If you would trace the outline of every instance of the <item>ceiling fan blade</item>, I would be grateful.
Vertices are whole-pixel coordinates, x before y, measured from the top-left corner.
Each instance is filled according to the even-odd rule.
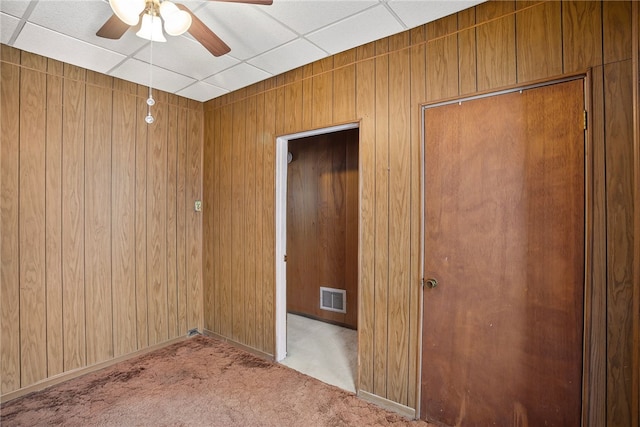
[[[125,32],[131,27],[122,21],[117,17],[114,13],[97,32],[96,35],[100,37],[111,39],[120,39]]]
[[[271,5],[273,2],[273,0],[209,0],[212,1],[230,2],[241,3],[249,4],[264,5]]]
[[[185,6],[181,4],[176,3],[177,7],[189,13],[192,18],[192,22],[188,32],[210,52],[215,56],[221,56],[231,51],[230,47],[212,31]]]

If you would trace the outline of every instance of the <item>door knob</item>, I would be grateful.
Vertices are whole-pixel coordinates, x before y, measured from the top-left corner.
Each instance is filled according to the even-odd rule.
[[[436,287],[437,287],[438,283],[439,282],[435,279],[431,278],[432,279],[427,279],[425,282],[426,286],[432,289]]]

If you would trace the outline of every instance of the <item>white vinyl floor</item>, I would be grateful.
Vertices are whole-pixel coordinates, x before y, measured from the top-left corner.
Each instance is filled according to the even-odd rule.
[[[352,392],[356,391],[355,383],[357,374],[357,331],[323,322],[292,314],[287,314],[287,356],[281,363],[293,369],[327,383]]]

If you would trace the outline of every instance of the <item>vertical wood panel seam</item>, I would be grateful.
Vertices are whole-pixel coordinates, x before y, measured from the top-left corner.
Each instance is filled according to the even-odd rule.
[[[260,294],[260,307],[261,311],[258,311],[261,327],[262,335],[259,339],[259,348],[265,350],[264,341],[264,332],[266,328],[264,321],[264,314],[265,288],[264,283],[267,281],[264,279],[266,268],[265,270],[264,260],[265,250],[264,252],[265,238],[264,223],[261,216],[258,216],[258,221],[261,223],[260,228],[260,258],[261,266],[260,271],[262,275],[259,288]],[[258,150],[262,164],[259,170],[262,174],[259,181],[261,186],[261,195],[259,199],[260,204],[258,213],[264,208],[264,162],[264,135],[261,131],[258,140]],[[265,118],[264,108],[265,104],[264,99],[264,94],[261,94],[257,101],[257,112],[259,112],[262,117],[262,128],[265,129],[264,116]],[[260,106],[262,106],[262,111],[260,111]],[[304,116],[304,109],[303,111],[303,118]]]
[[[174,153],[175,159],[175,183],[174,213],[174,219],[176,231],[176,235],[174,242],[175,283],[172,285],[176,288],[175,303],[175,310],[176,308],[175,319],[176,322],[175,327],[178,336],[182,334],[179,325],[179,285],[178,272],[179,268],[178,257],[178,211],[179,207],[178,198],[178,172],[179,168],[178,164],[179,160],[178,154],[179,136],[179,128],[178,123],[180,112],[180,108],[178,107],[175,112],[176,127],[175,128],[175,149]]]
[[[24,375],[21,362],[23,357],[22,352],[22,320],[21,309],[22,291],[20,285],[22,278],[20,265],[22,252],[21,240],[19,236],[19,231],[22,225],[20,213],[20,195],[21,157],[20,143],[22,127],[19,125],[22,118],[21,109],[18,108],[18,123],[17,168],[17,191],[16,195],[17,205],[17,219],[18,230],[16,230],[16,236],[18,249],[17,270],[17,275],[18,281],[17,285],[18,293],[18,299],[17,316],[19,329],[18,336],[18,348],[19,360],[16,365],[20,371],[19,378],[19,383],[21,387],[23,384],[23,377]],[[22,70],[20,70],[18,77],[18,90],[19,98],[22,99]]]
[[[250,133],[248,143],[248,149],[251,153],[253,164],[252,179],[250,182],[250,187],[253,191],[249,195],[249,199],[253,209],[248,209],[247,212],[251,219],[250,221],[253,233],[247,239],[252,239],[253,257],[255,260],[259,259],[260,252],[257,241],[259,215],[258,204],[258,184],[259,180],[257,172],[258,168],[258,154],[257,135],[259,134],[258,123],[258,118],[259,114],[257,97],[253,97],[252,101],[249,105],[248,109],[252,112],[254,122],[250,129]],[[253,348],[259,348],[258,327],[261,323],[259,319],[258,302],[258,283],[262,283],[262,279],[259,276],[258,262],[253,262],[252,267],[253,276],[250,285],[250,293],[251,297],[249,311],[252,322],[248,331],[249,342]]]
[[[109,208],[110,212],[109,219],[109,226],[110,230],[109,235],[109,242],[110,246],[109,250],[110,260],[110,277],[111,317],[111,357],[114,357],[116,353],[115,332],[116,328],[115,324],[114,307],[114,277],[113,244],[113,223],[114,219],[113,210],[113,146],[114,103],[113,80],[111,80],[111,122],[109,142],[109,151],[110,155],[109,164],[110,173],[109,180],[109,186],[110,190],[109,195]]]
[[[176,289],[176,329],[179,335],[187,332],[180,329],[180,282],[179,241],[179,214],[180,208],[179,195],[180,165],[180,147],[180,131],[179,121],[183,108],[179,107],[176,111],[176,139],[175,156],[176,160],[175,165],[176,168],[175,173],[176,184],[175,189],[176,193],[175,202],[175,220],[176,228],[175,251],[175,256],[176,270],[175,277],[176,281],[175,285]],[[180,230],[181,234],[185,233],[184,229]]]
[[[377,220],[378,222],[376,196],[379,183],[375,178],[377,173],[377,163],[378,159],[377,140],[378,136],[376,130],[378,125],[375,123],[377,116],[377,84],[374,82],[377,75],[377,62],[374,58],[372,61],[374,81],[373,86],[373,132],[374,136],[373,141],[373,173],[374,177],[373,181],[372,206],[373,225],[374,233],[373,241],[375,242],[376,237],[375,233]],[[373,313],[371,327],[371,341],[372,349],[375,349],[376,335],[376,318],[377,312],[375,303],[377,290],[376,283],[376,270],[377,264],[375,263],[377,248],[374,243],[373,256],[373,281],[370,285],[372,289],[372,298],[373,304],[371,308]],[[377,376],[375,366],[377,354],[373,350],[371,357],[371,368],[372,372],[371,385],[371,392],[375,391],[376,378]]]
[[[335,106],[336,94],[336,87],[335,89],[336,83],[335,72],[338,70],[332,67],[331,72],[331,97],[332,101],[331,106],[331,123],[335,123],[336,110]],[[334,58],[333,64],[335,67],[335,55]],[[346,66],[345,66],[341,68],[346,68]]]
[[[253,144],[256,148],[255,159],[255,163],[256,171],[254,175],[254,188],[256,201],[255,205],[254,216],[255,227],[256,233],[259,229],[260,231],[261,242],[256,241],[256,259],[261,259],[262,253],[262,228],[258,226],[261,218],[260,217],[261,206],[258,206],[258,200],[261,200],[259,183],[263,180],[258,175],[258,161],[263,162],[263,156],[258,157],[259,151],[262,144],[259,144],[257,135],[261,132],[258,126],[259,120],[257,115],[262,114],[259,110],[259,105],[258,98],[256,95],[255,100],[255,104],[256,124]],[[256,333],[258,330],[258,324],[261,324],[260,317],[260,312],[258,308],[258,295],[261,289],[258,283],[263,284],[262,276],[264,270],[260,267],[259,271],[256,263],[255,288],[254,317],[254,322]],[[256,348],[260,348],[260,339],[255,332],[254,334],[254,343]],[[303,88],[300,93],[304,93]]]
[[[475,61],[475,75],[474,79],[475,79],[474,91],[477,92],[479,87],[478,80],[478,30],[477,24],[478,19],[477,14],[477,8],[474,8],[474,22],[475,27],[472,27],[474,32],[474,40],[473,45]],[[421,114],[420,120],[422,121],[423,114],[421,109]],[[424,162],[424,159],[421,159],[421,162]],[[425,65],[425,71],[426,69],[426,63]],[[421,191],[424,192],[423,188]],[[424,139],[424,136],[421,137]],[[423,144],[423,141],[420,142]]]
[[[561,73],[564,74],[565,72],[565,62],[564,44],[565,46],[564,39],[564,2],[561,2],[560,5],[560,12],[559,10],[560,15],[559,19],[560,23],[560,43]]]
[[[164,229],[163,231],[165,244],[164,265],[165,296],[165,313],[167,321],[166,322],[166,338],[172,337],[171,336],[169,325],[170,321],[169,314],[169,264],[167,261],[169,247],[168,236],[169,236],[168,209],[167,203],[169,191],[168,187],[169,157],[169,126],[165,125],[166,130],[163,134],[165,139],[164,144],[166,148],[164,161],[165,169],[162,174],[164,181],[164,218]],[[167,122],[171,120],[170,110],[168,104],[166,107],[166,118]]]
[[[190,242],[190,233],[187,231],[192,222],[189,216],[190,211],[188,208],[192,194],[192,188],[188,188],[189,178],[190,154],[190,141],[189,112],[188,112],[185,118],[186,122],[185,127],[185,203],[185,228],[185,274],[186,278],[185,285],[185,320],[188,331],[193,327],[189,320],[190,316],[189,315],[191,307],[190,294],[191,280],[191,272],[189,259],[189,255],[191,247]]]
[[[175,127],[173,131],[173,155],[175,159],[173,166],[174,185],[173,189],[175,193],[173,204],[173,210],[175,233],[173,244],[174,267],[173,278],[175,282],[171,285],[175,288],[175,319],[174,332],[177,336],[181,335],[179,315],[180,310],[179,305],[179,295],[180,291],[179,284],[179,243],[178,245],[180,231],[179,230],[179,183],[179,138],[179,121],[181,108],[177,107],[172,116],[175,121]]]
[[[64,193],[61,189],[60,195],[61,199],[60,208],[60,232],[61,238],[60,245],[60,267],[61,295],[61,314],[62,318],[61,333],[61,341],[62,346],[61,350],[62,356],[62,372],[64,372],[66,364],[65,361],[65,355],[66,346],[64,345],[65,341],[65,334],[64,321],[65,315],[64,292],[65,288],[64,261],[64,253],[63,249],[64,245],[64,240],[61,236],[64,236],[64,208],[65,202]],[[65,136],[65,126],[62,124],[60,131],[60,165],[61,169],[60,176],[60,185],[63,186],[64,182],[65,158],[64,154]],[[60,100],[62,104],[61,109],[61,121],[64,122],[65,112],[65,106],[64,102],[66,81],[63,77],[61,80],[61,95]]]
[[[133,199],[134,201],[132,209],[133,213],[134,247],[133,262],[133,268],[134,282],[133,280],[135,302],[134,306],[135,310],[135,329],[136,337],[135,348],[140,349],[139,343],[140,343],[139,319],[138,302],[138,234],[138,217],[137,213],[138,203],[138,165],[139,151],[138,130],[139,124],[135,113],[134,127],[135,131],[134,146],[133,188]],[[135,105],[135,110],[137,114],[138,108],[137,105]]]
[[[242,190],[243,198],[247,201],[248,196],[247,155],[248,147],[247,140],[249,135],[247,133],[247,120],[246,120],[248,109],[246,101],[243,105],[244,127],[243,132],[244,138],[241,140],[242,144],[242,155],[241,170],[243,178],[243,183]],[[247,287],[247,267],[246,256],[242,256],[242,280],[243,292],[242,311],[244,314],[244,319],[247,319],[248,314],[247,309],[247,302],[251,299],[246,295]],[[241,220],[241,234],[243,238],[243,252],[247,254],[247,220],[249,216],[249,211],[246,203],[243,203],[244,207],[244,214]],[[244,342],[249,341],[248,336],[250,332],[247,327],[247,322],[243,322],[242,333]],[[286,105],[286,97],[285,99],[285,107]]]
[[[176,198],[178,209],[176,219],[177,224],[179,220],[178,214],[182,218],[180,222],[183,225],[182,236],[176,239],[176,245],[179,250],[176,252],[178,293],[177,291],[178,329],[181,333],[186,333],[186,330],[181,330],[179,325],[183,324],[188,330],[186,298],[185,296],[188,280],[186,261],[186,246],[187,238],[186,227],[187,221],[186,202],[186,122],[182,126],[178,125],[176,130],[177,134],[177,158],[176,162],[177,172],[177,178],[181,184],[181,186],[177,184],[176,189],[181,188],[180,196],[181,206]],[[185,117],[189,113],[182,108],[178,112],[178,120]],[[185,289],[182,288],[183,280]],[[185,316],[181,320],[181,314]]]
[[[61,331],[60,341],[61,371],[64,371],[64,301],[64,288],[63,247],[63,227],[64,221],[62,213],[64,212],[63,208],[64,200],[62,188],[61,188],[59,195],[61,199],[59,214],[60,214],[59,223],[60,238],[59,245],[60,254],[59,258],[60,268],[59,274],[60,286],[61,317],[60,322],[60,333]],[[60,109],[60,119],[61,123],[59,132],[60,136],[59,158],[60,166],[59,181],[61,186],[62,187],[64,172],[64,158],[63,154],[64,146],[64,126],[62,122],[64,115],[64,90],[65,82],[64,78],[61,78],[60,87],[60,94],[58,99],[61,104]]]
[[[640,221],[638,211],[640,207],[640,121],[639,113],[640,90],[638,78],[640,70],[639,65],[640,31],[638,27],[640,15],[637,2],[632,2],[632,57],[633,95],[633,153],[634,157],[633,166],[633,178],[632,189],[634,196],[633,202],[634,232],[633,236],[634,242],[634,250],[632,270],[632,293],[633,297],[632,330],[632,403],[631,424],[637,426],[640,422],[640,335],[640,251],[639,247],[640,237]]]
[[[390,172],[391,158],[390,142],[391,135],[390,116],[391,112],[389,107],[390,101],[389,92],[390,94],[390,66],[389,61],[391,53],[387,52],[386,72],[387,76],[386,81],[386,112],[387,116],[386,131],[386,147],[387,151],[386,160],[387,161],[386,168],[386,215],[387,234],[386,237],[386,252],[387,256],[386,265],[386,284],[383,284],[386,288],[385,310],[386,314],[386,341],[387,343],[385,357],[385,367],[386,371],[385,376],[385,394],[388,398],[389,392],[389,355],[390,327],[389,304],[390,286],[391,280],[390,276],[391,272],[391,265],[389,258],[391,247],[391,224],[390,217],[391,207],[390,184],[391,170]]]
[[[45,317],[44,315],[45,341],[45,378],[49,378],[49,335],[47,330],[47,326],[49,314],[49,304],[47,303],[49,291],[47,280],[47,255],[48,251],[46,250],[47,244],[47,193],[46,189],[47,171],[48,164],[47,159],[47,155],[49,147],[48,140],[49,133],[48,132],[48,126],[46,126],[48,113],[48,109],[46,107],[46,101],[48,97],[49,80],[45,74],[45,89],[44,93],[45,113],[44,121],[45,125],[45,160],[44,175],[45,179],[44,196],[44,207],[45,205],[44,214],[45,233],[44,268],[44,289],[45,287],[44,303]]]
[[[198,255],[200,260],[196,264],[198,268],[198,289],[200,298],[199,299],[200,303],[198,305],[199,309],[197,314],[198,318],[198,326],[201,330],[204,325],[204,288],[203,265],[203,239],[202,234],[204,222],[202,213],[197,214],[198,221],[197,221],[199,232],[199,240],[198,244],[199,248]],[[199,145],[198,152],[199,156],[198,187],[198,199],[202,200],[204,192],[204,146],[203,148],[205,131],[204,126],[204,114],[203,103],[199,103],[199,109],[193,113],[197,115],[199,124]]]
[[[265,325],[265,316],[266,312],[264,303],[266,290],[264,284],[266,282],[265,275],[266,267],[265,269],[264,250],[265,240],[264,223],[261,216],[259,220],[262,223],[260,237],[260,249],[261,257],[260,262],[262,263],[261,268],[262,277],[260,289],[261,297],[261,306],[262,312],[258,313],[261,325],[262,335],[260,338],[260,342],[264,351],[264,337],[267,326],[274,328],[274,322]],[[265,110],[266,101],[265,101],[264,91],[260,94],[255,94],[256,98],[262,96],[262,102],[257,102],[257,114],[259,113],[263,118],[263,128],[258,139],[259,149],[263,151],[261,155],[262,163],[261,170],[262,174],[260,181],[262,188],[260,201],[262,204],[260,208],[264,207],[264,181],[265,172],[264,141],[266,138],[264,130],[267,126],[265,119],[266,115]],[[258,111],[261,103],[262,111]],[[303,103],[303,118],[304,116],[304,101]],[[303,91],[303,98],[304,96],[304,89]]]
[[[164,210],[164,226],[161,232],[161,238],[164,237],[165,254],[164,265],[165,288],[164,289],[165,314],[167,319],[165,327],[168,338],[170,336],[169,329],[169,268],[167,260],[168,248],[168,230],[169,224],[167,220],[168,212],[168,177],[169,165],[168,161],[169,157],[169,148],[168,144],[169,138],[168,134],[169,132],[169,127],[165,126],[167,130],[164,134],[165,138],[164,145],[166,146],[166,150],[164,150],[164,163],[165,167],[162,172],[162,176],[164,180],[164,196],[163,200]],[[167,105],[167,110],[166,119],[170,121],[170,113]]]
[[[314,119],[315,115],[315,109],[313,108],[314,104],[315,93],[316,89],[315,88],[317,81],[314,77],[323,75],[328,72],[333,72],[333,68],[331,71],[324,71],[314,74],[313,70],[313,66],[311,66],[311,71],[310,75],[306,78],[311,80],[310,89],[310,93],[309,95],[311,99],[310,100],[311,107],[310,112],[310,119],[311,127],[313,128]],[[270,90],[277,91],[277,86]],[[304,83],[304,76],[303,78],[303,85]],[[277,94],[275,95],[277,100]],[[276,104],[277,106],[277,101]]]
[[[86,269],[87,259],[86,252],[86,226],[87,222],[86,213],[86,163],[86,145],[87,137],[86,133],[87,101],[87,89],[85,85],[83,89],[83,128],[82,133],[84,140],[82,146],[83,153],[82,184],[82,188],[81,192],[83,201],[82,206],[82,217],[83,225],[82,230],[83,236],[82,240],[83,244],[83,273],[82,277],[83,297],[83,305],[84,309],[82,321],[84,324],[83,330],[84,334],[84,363],[86,364],[88,359],[87,340],[87,331],[86,322],[87,306]],[[86,77],[86,72],[82,74]]]
[[[234,282],[233,284],[234,270],[233,253],[234,241],[233,224],[236,219],[233,214],[234,198],[234,173],[235,165],[233,160],[234,158],[234,149],[235,127],[233,127],[235,110],[235,105],[230,109],[231,121],[231,133],[229,141],[230,145],[229,179],[230,183],[229,191],[231,219],[229,237],[230,235],[229,246],[230,267],[228,280],[230,280],[231,285],[229,293],[230,303],[230,307],[229,311],[230,317],[229,326],[230,324],[229,336],[234,337],[234,313],[235,309],[234,304]],[[241,101],[236,100],[235,104],[239,103]]]
[[[603,67],[603,93],[604,91],[604,76],[605,54],[605,33],[604,0],[602,0],[599,5],[600,9],[600,22],[599,28],[601,35],[601,41],[600,45],[601,55],[601,63]],[[603,116],[605,113],[603,104],[603,106]],[[605,214],[606,212],[606,204],[605,206]],[[606,174],[605,176],[605,183],[606,181]],[[604,115],[603,118],[604,121]],[[606,144],[605,147],[606,150]]]
[[[460,16],[458,12],[456,15],[456,30],[457,28],[456,37],[456,63],[458,68],[457,89],[457,94],[460,95],[461,93],[460,74],[460,45],[461,45],[459,36],[461,32],[460,27]],[[411,92],[411,83],[409,83],[410,87],[409,89]]]
[[[514,24],[514,30],[513,32],[514,36],[513,40],[514,46],[514,54],[515,82],[520,83],[518,77],[519,75],[518,70],[519,66],[518,55],[518,13],[525,9],[518,10],[517,5],[518,4],[514,5],[514,10],[513,14],[514,16],[513,20]],[[515,2],[516,0],[512,0]]]

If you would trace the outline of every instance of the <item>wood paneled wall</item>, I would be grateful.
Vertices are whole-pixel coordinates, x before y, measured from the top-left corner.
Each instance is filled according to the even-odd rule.
[[[287,311],[325,320],[357,329],[358,305],[357,283],[358,255],[357,243],[358,239],[358,128],[339,132],[308,137],[289,141],[288,148],[294,159],[287,167]],[[320,309],[320,286],[346,290],[346,314]]]
[[[593,223],[593,277],[587,290],[594,311],[586,328],[596,350],[589,357],[588,425],[629,425],[638,412],[637,386],[638,364],[633,347],[633,325],[637,323],[638,273],[633,271],[633,255],[639,244],[633,230],[639,214],[634,208],[634,151],[632,58],[638,60],[631,47],[638,34],[632,32],[632,2],[534,1],[491,1],[417,28],[341,53],[205,103],[204,181],[205,205],[217,207],[204,218],[204,304],[205,328],[270,354],[274,352],[275,241],[274,236],[274,164],[275,136],[360,120],[359,354],[359,389],[413,408],[417,405],[419,315],[420,149],[420,103],[474,94],[591,69],[591,134],[593,138]]]
[[[203,119],[202,104],[156,91],[155,124],[145,124],[147,88],[2,45],[0,71],[1,180],[0,185],[1,282],[0,289],[0,385],[2,396],[68,371],[97,364],[186,334],[190,328],[202,328],[201,239],[201,215],[193,211],[194,200],[201,198]]]

